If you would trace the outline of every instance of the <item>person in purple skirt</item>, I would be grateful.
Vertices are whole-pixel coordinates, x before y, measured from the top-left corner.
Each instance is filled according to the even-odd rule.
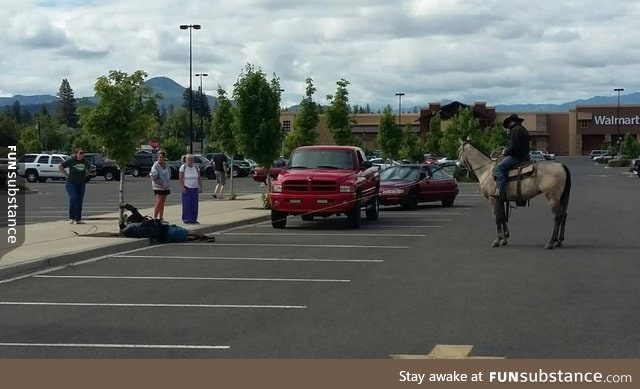
[[[192,154],[188,154],[185,158],[185,163],[180,166],[179,173],[179,179],[182,196],[182,219],[184,224],[198,224],[198,197],[202,190],[202,178],[198,166],[194,164],[194,158]]]

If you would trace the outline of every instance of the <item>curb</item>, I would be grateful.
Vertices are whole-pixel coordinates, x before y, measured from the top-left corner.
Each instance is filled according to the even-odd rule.
[[[68,253],[46,258],[41,258],[5,267],[0,267],[0,281],[16,277],[25,276],[31,273],[78,262],[101,256],[117,254],[123,252],[146,247],[152,246],[150,239],[143,238],[139,239],[132,239],[132,241],[123,243],[116,243],[103,247],[86,250],[80,252]],[[265,215],[222,224],[206,226],[190,229],[190,231],[206,234],[210,234],[214,232],[262,222],[270,220],[270,215]]]

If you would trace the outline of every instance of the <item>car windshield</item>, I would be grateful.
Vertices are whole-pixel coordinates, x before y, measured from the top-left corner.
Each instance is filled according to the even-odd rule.
[[[353,153],[349,151],[337,150],[300,150],[295,152],[292,156],[288,166],[292,169],[319,168],[330,169],[354,169]]]
[[[399,165],[386,168],[380,174],[380,179],[384,181],[413,181],[418,180],[419,176],[419,168],[416,166],[403,166]]]

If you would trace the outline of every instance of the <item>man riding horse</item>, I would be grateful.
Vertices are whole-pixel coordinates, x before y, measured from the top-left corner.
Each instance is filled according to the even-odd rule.
[[[491,197],[496,197],[503,201],[507,201],[507,181],[509,170],[518,164],[524,161],[529,160],[530,156],[530,136],[528,130],[521,124],[525,119],[519,118],[516,114],[512,114],[503,121],[503,127],[509,131],[509,142],[504,153],[504,158],[496,166],[495,170],[497,187],[495,192]]]

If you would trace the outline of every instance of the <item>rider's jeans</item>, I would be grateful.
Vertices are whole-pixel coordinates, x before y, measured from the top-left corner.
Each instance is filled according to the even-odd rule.
[[[496,171],[495,169],[496,177],[496,183],[500,193],[507,193],[507,183],[508,173],[511,168],[522,161],[512,156],[507,156],[496,165]]]

